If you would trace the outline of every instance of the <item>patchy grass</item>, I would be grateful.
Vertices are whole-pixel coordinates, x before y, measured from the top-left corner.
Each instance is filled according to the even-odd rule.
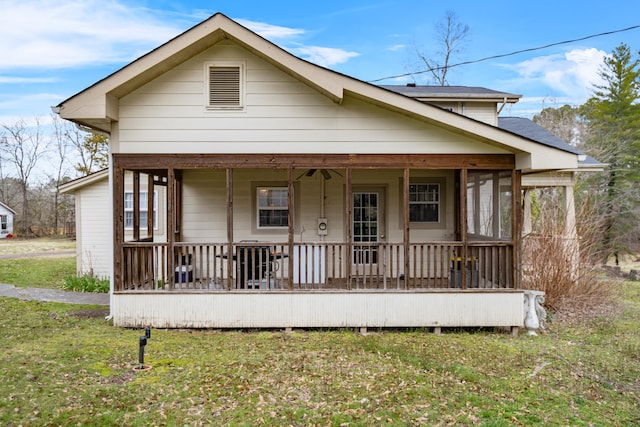
[[[65,237],[44,237],[40,238],[22,238],[0,239],[0,256],[5,255],[33,254],[38,253],[55,253],[61,251],[75,250],[76,242]]]
[[[640,282],[624,284],[624,310],[614,318],[597,316],[576,324],[550,324],[547,332],[537,337],[521,336],[517,338],[495,331],[448,331],[440,337],[423,330],[403,331],[380,331],[364,336],[348,330],[279,332],[273,331],[154,330],[146,348],[146,363],[153,367],[147,372],[136,372],[139,338],[144,331],[115,328],[101,318],[101,309],[51,303],[29,302],[0,297],[0,359],[0,425],[11,425],[337,425],[639,425],[640,392]]]
[[[0,283],[12,284],[18,287],[32,287],[62,289],[65,279],[76,274],[76,261],[74,256],[67,256],[65,257],[17,258],[19,259],[0,258]]]

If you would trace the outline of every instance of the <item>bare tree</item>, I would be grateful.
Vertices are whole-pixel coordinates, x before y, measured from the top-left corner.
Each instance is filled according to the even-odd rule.
[[[468,25],[461,23],[455,11],[448,10],[443,18],[435,24],[435,30],[436,34],[435,37],[437,49],[433,55],[429,55],[422,51],[416,49],[417,55],[427,68],[433,79],[439,86],[445,86],[448,84],[447,77],[453,58],[464,51],[469,38],[469,29]]]
[[[56,189],[54,192],[54,211],[53,225],[54,233],[57,233],[59,225],[59,212],[60,204],[59,202],[60,194],[57,190],[57,186],[63,183],[64,179],[68,178],[69,170],[69,156],[71,149],[67,135],[70,127],[70,122],[63,122],[58,115],[52,113],[53,133],[53,140],[55,157],[55,170],[52,171],[51,179]]]
[[[30,220],[29,213],[28,193],[29,181],[39,161],[45,153],[47,149],[47,143],[41,132],[41,127],[37,118],[34,126],[29,126],[23,118],[12,125],[2,125],[0,137],[0,154],[5,162],[13,167],[20,183],[22,199],[22,205],[21,232],[28,232],[28,225]]]

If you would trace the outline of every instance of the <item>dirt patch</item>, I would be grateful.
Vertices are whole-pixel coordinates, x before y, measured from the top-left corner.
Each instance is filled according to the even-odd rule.
[[[87,309],[83,310],[80,310],[69,312],[68,315],[83,318],[103,318],[109,315],[109,309]]]

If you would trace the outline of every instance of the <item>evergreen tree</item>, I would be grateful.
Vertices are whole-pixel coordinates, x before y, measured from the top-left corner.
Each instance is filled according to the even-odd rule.
[[[629,237],[637,235],[640,216],[638,212],[639,204],[638,168],[640,164],[640,108],[638,104],[640,81],[640,60],[634,56],[627,45],[621,44],[606,58],[600,72],[604,83],[596,87],[592,96],[581,108],[581,112],[588,122],[589,133],[584,146],[586,152],[602,162],[608,164],[607,171],[592,180],[603,218],[603,254],[606,259],[614,255],[617,264],[619,254],[625,251],[629,243]]]

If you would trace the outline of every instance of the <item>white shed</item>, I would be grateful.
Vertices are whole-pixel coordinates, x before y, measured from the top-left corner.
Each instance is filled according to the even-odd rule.
[[[15,211],[5,204],[0,201],[0,238],[5,238],[13,236],[13,225],[14,221]]]

